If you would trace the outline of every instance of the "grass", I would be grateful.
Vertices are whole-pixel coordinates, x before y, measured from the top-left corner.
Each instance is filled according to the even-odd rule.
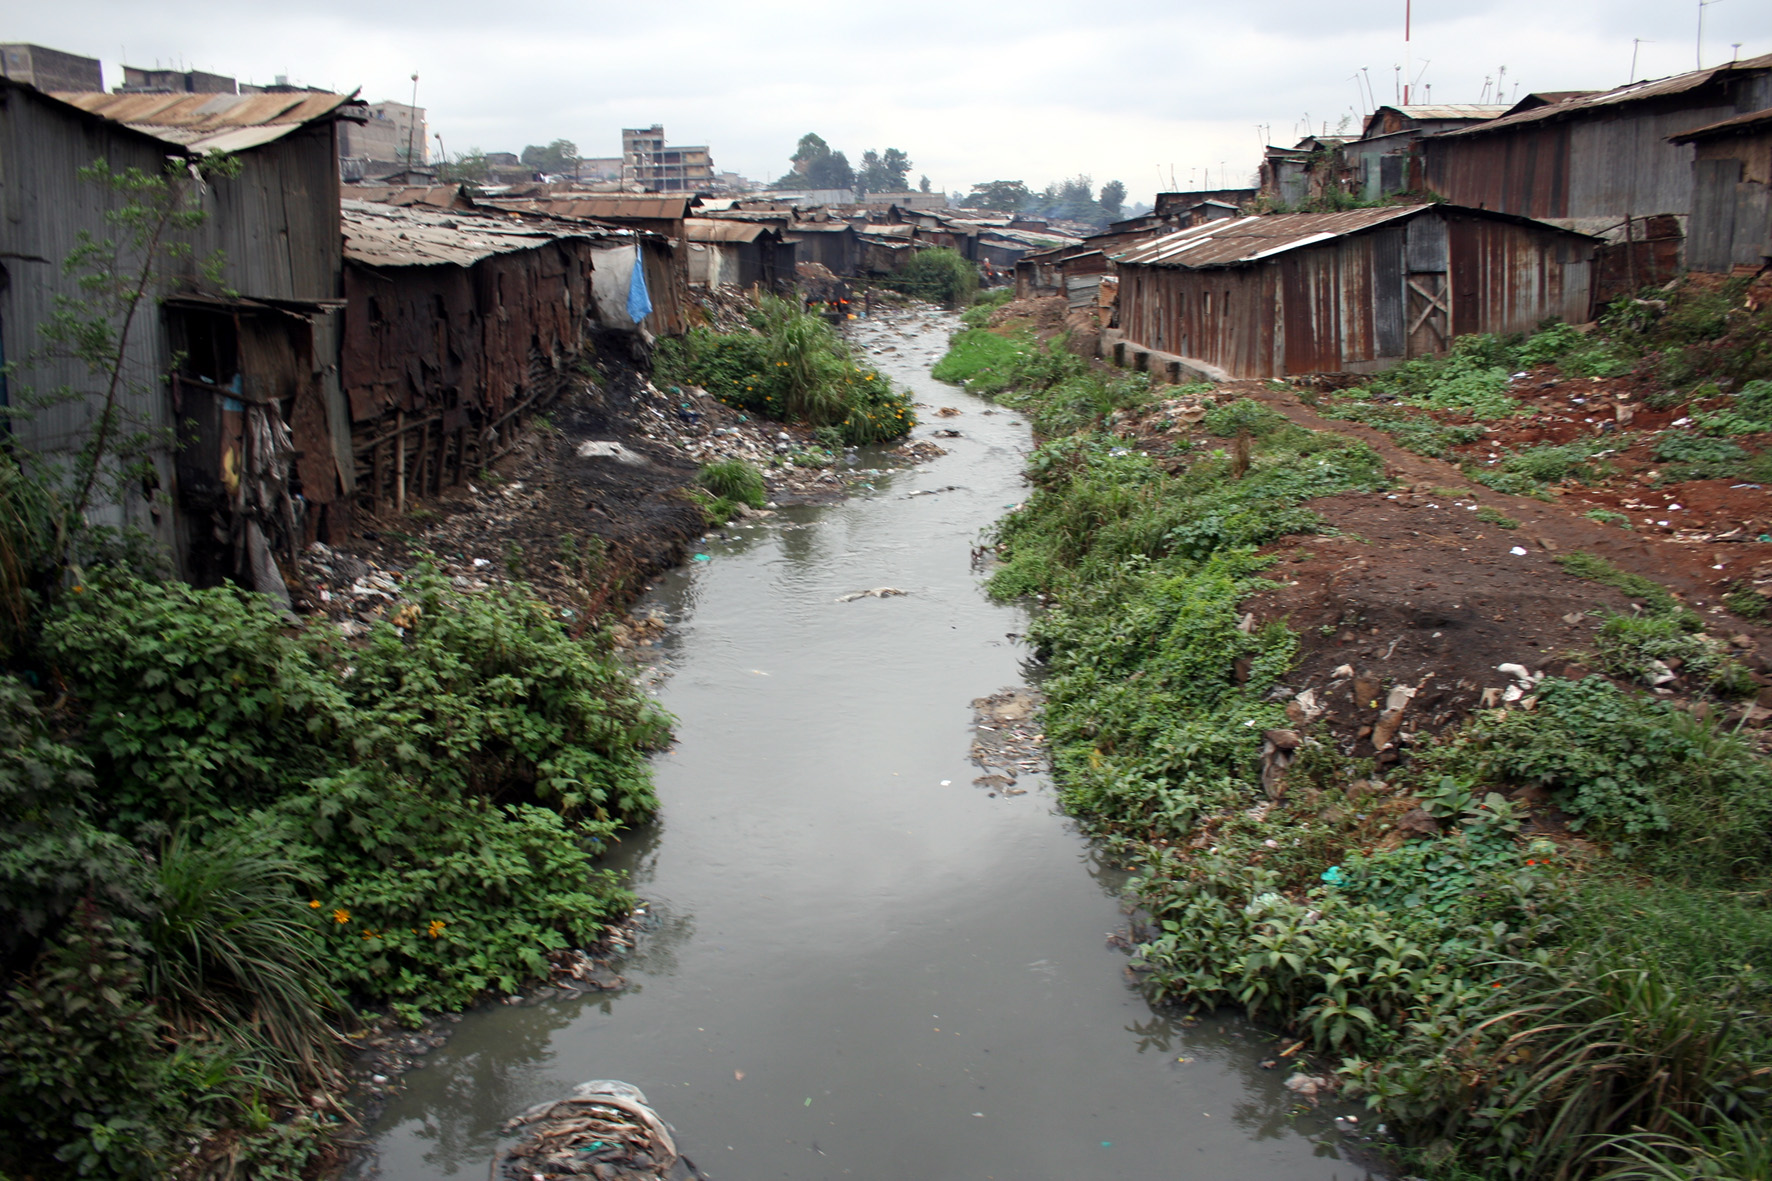
[[[1049,698],[1043,719],[1065,808],[1138,873],[1132,886],[1154,927],[1134,960],[1152,1000],[1196,1007],[1236,1006],[1302,1040],[1388,1128],[1409,1171],[1437,1178],[1749,1177],[1763,1160],[1772,896],[1765,833],[1772,830],[1772,773],[1749,739],[1711,720],[1597,677],[1540,684],[1527,707],[1489,711],[1439,742],[1425,736],[1383,775],[1310,730],[1277,800],[1262,781],[1262,734],[1293,725],[1282,710],[1300,640],[1279,621],[1248,631],[1240,613],[1273,537],[1315,528],[1310,499],[1346,489],[1382,487],[1382,468],[1366,449],[1272,420],[1253,402],[1216,405],[1202,429],[1236,446],[1193,448],[1158,461],[1103,430],[1111,400],[1080,398],[1065,378],[1001,393],[1035,420],[1061,424],[1028,459],[1029,497],[997,526],[996,598],[1038,597],[1044,607],[1030,629]],[[1667,589],[1587,553],[1562,556],[1565,569],[1638,598],[1651,613],[1607,620],[1594,656],[1627,674],[1657,659],[1722,692],[1741,687],[1736,669]],[[1579,446],[1529,450],[1509,474],[1531,485],[1578,476],[1593,455]],[[1573,844],[1523,833],[1525,787],[1545,791],[1581,839]],[[1420,806],[1439,819],[1439,834],[1401,840],[1379,820]],[[1509,342],[1468,343],[1466,370],[1482,375]],[[1438,370],[1397,378],[1402,396],[1419,398]],[[1567,357],[1588,339],[1566,330],[1552,343]]]
[[[1517,519],[1512,518],[1489,506],[1479,506],[1475,513],[1476,520],[1495,525],[1499,528],[1511,530],[1519,528],[1522,522]]]
[[[1556,560],[1566,571],[1576,576],[1614,588],[1657,612],[1668,612],[1681,608],[1678,599],[1662,585],[1642,576],[1621,570],[1605,559],[1584,551],[1574,551],[1567,554],[1558,555]]]

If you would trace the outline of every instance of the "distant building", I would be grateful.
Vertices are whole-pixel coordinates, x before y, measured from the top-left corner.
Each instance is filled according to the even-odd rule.
[[[623,160],[620,156],[612,158],[586,158],[579,161],[575,173],[577,179],[589,181],[619,181],[622,177]]]
[[[716,176],[707,146],[667,146],[662,125],[655,124],[645,129],[623,129],[622,134],[622,163],[621,180],[638,182],[647,192],[695,192],[712,189]]]
[[[103,91],[102,69],[98,60],[30,44],[8,43],[0,45],[0,76],[28,85],[45,92],[62,91]]]
[[[366,122],[361,125],[340,123],[340,158],[376,164],[387,163],[421,166],[428,162],[425,108],[389,101],[368,104]],[[366,168],[364,172],[373,172],[374,168]]]
[[[201,71],[188,71],[168,69],[145,69],[124,65],[124,82],[116,91],[120,94],[158,93],[208,93],[235,94],[240,91],[235,78]]]

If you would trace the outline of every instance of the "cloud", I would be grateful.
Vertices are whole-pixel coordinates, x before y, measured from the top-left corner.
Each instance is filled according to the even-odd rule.
[[[673,143],[708,143],[718,166],[764,180],[782,174],[799,135],[813,129],[855,160],[865,148],[902,147],[935,183],[954,190],[989,179],[1020,178],[1035,186],[1077,173],[1126,182],[1136,198],[1191,174],[1243,183],[1259,159],[1262,138],[1291,143],[1305,128],[1357,124],[1365,75],[1381,103],[1391,101],[1405,61],[1399,2],[1328,6],[1313,0],[1260,0],[1236,5],[1134,2],[1091,8],[1040,0],[1015,6],[911,0],[886,8],[671,0],[645,5],[535,0],[519,9],[470,0],[432,0],[421,9],[347,4],[266,9],[215,0],[188,0],[173,8],[130,0],[66,0],[12,16],[9,36],[103,58],[112,80],[125,48],[133,65],[175,61],[262,82],[276,75],[403,102],[419,72],[419,100],[450,149],[510,150],[564,136],[588,155],[615,155],[621,127],[662,122]],[[1409,58],[1438,102],[1474,102],[1507,66],[1503,93],[1614,86],[1628,79],[1633,38],[1640,38],[1638,75],[1659,76],[1693,68],[1695,12],[1657,0],[1475,0],[1457,6],[1417,0]],[[1706,9],[1706,64],[1727,59],[1738,41],[1745,56],[1772,51],[1772,5],[1730,0]]]

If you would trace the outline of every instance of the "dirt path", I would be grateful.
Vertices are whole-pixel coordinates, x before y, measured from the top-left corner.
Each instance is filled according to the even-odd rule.
[[[1418,493],[1434,493],[1441,489],[1455,490],[1522,523],[1514,532],[1520,544],[1557,554],[1580,550],[1600,556],[1624,570],[1650,578],[1669,587],[1697,609],[1706,610],[1720,598],[1720,585],[1744,576],[1754,566],[1772,559],[1772,546],[1754,541],[1696,544],[1629,532],[1616,526],[1593,521],[1557,503],[1501,493],[1470,481],[1453,463],[1421,456],[1401,448],[1387,433],[1371,427],[1321,416],[1302,402],[1294,389],[1279,390],[1260,383],[1242,383],[1238,392],[1266,404],[1302,426],[1360,438],[1382,456],[1390,473]]]

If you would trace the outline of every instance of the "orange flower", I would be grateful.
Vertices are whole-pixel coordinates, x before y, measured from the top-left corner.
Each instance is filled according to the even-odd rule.
[[[435,919],[430,921],[428,928],[428,932],[431,938],[435,939],[439,938],[446,925],[442,920]]]
[[[317,909],[321,908],[322,904],[320,900],[314,899],[309,902],[310,908]]]
[[[342,908],[337,908],[332,912],[332,916],[335,922],[342,925],[349,922],[351,918],[350,912],[346,909]]]

